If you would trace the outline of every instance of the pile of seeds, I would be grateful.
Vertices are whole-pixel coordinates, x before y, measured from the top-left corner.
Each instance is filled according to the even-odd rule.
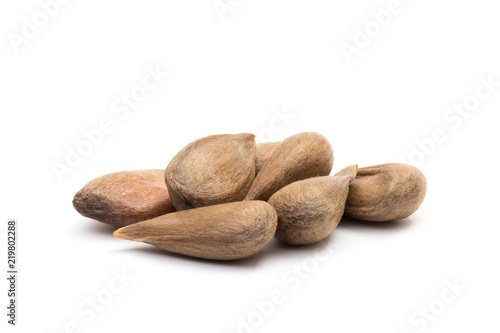
[[[165,250],[190,256],[216,260],[231,260],[245,258],[256,254],[274,237],[287,244],[302,245],[315,243],[325,238],[336,228],[344,214],[360,220],[378,222],[407,218],[420,207],[426,192],[426,178],[417,168],[404,164],[386,164],[357,169],[357,165],[348,166],[330,177],[333,161],[333,151],[327,139],[319,133],[303,132],[289,137],[282,142],[256,144],[253,134],[230,134],[209,136],[190,143],[173,158],[165,170],[124,171],[106,175],[90,181],[74,197],[73,206],[82,215],[120,228],[113,233],[116,237],[150,244]]]

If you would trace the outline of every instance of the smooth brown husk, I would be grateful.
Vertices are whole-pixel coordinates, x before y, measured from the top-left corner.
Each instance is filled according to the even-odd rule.
[[[342,217],[349,189],[349,184],[356,177],[357,166],[353,165],[345,168],[335,175],[311,178],[295,182],[283,188],[274,194],[268,201],[276,210],[278,217],[278,225],[275,237],[286,243],[294,245],[303,245],[315,243],[327,237],[338,225]]]
[[[114,233],[115,237],[147,243],[168,251],[194,257],[216,260],[232,260],[245,258],[253,255],[260,251],[273,237],[277,224],[277,218],[275,210],[267,203],[262,201],[243,201],[187,210],[164,215],[156,218],[119,229]]]
[[[313,177],[329,175],[333,164],[333,151],[327,139],[319,133],[313,132],[304,132],[289,137],[282,142],[274,151],[258,174],[249,191],[246,200],[267,200],[276,192],[283,187],[296,181]]]
[[[352,183],[346,205],[346,214],[350,216],[361,220],[377,222],[389,221],[408,217],[416,211],[423,202],[426,192],[427,185],[425,177],[421,171],[410,165],[393,163],[360,168],[356,178]]]
[[[265,143],[261,143],[256,145],[256,163],[255,161],[256,167],[256,175],[257,175],[273,154],[276,149],[280,144],[280,142],[267,142]]]
[[[175,210],[172,204],[164,179],[165,170],[161,169],[145,170],[125,171],[104,175],[89,182],[74,196],[73,203],[74,208],[82,215],[114,226],[121,227],[156,217],[171,212]]]
[[[166,169],[165,180],[174,206],[178,211],[188,209],[213,205],[243,200],[255,178],[255,145],[254,134],[243,133],[234,135],[229,134],[208,136],[190,143],[173,158]]]

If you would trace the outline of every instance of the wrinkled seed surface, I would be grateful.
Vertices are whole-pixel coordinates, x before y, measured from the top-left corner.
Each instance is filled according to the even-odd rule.
[[[263,200],[267,201],[273,194],[283,187],[296,181],[312,177],[329,175],[333,164],[333,151],[327,139],[319,133],[313,132],[304,132],[289,137],[276,147],[271,155],[261,169],[251,187],[245,200]]]
[[[120,227],[159,216],[174,211],[174,209],[164,179],[165,170],[156,169],[154,170],[145,170],[125,171],[104,175],[89,182],[74,196],[73,203],[74,208],[82,215],[99,221],[105,223]]]
[[[425,197],[427,185],[425,176],[419,169],[407,164],[392,163],[362,168],[359,169],[357,176],[351,185],[346,205],[346,214],[352,217],[362,220],[378,222],[388,221],[405,218],[414,213],[421,205]]]
[[[268,203],[261,201],[241,201],[181,211],[165,215],[119,229],[113,234],[117,237],[147,243],[168,251],[190,256],[215,260],[230,260],[246,258],[259,252],[273,237],[277,224],[277,216],[275,211]]]
[[[243,200],[255,178],[255,144],[254,135],[244,133],[233,135],[229,134],[208,136],[190,143],[175,156],[166,168],[165,179],[174,207],[177,211]]]
[[[295,182],[283,188],[274,194],[268,201],[276,210],[278,217],[278,224],[276,238],[286,243],[294,245],[303,245],[315,243],[327,237],[336,227],[339,223],[343,214],[350,183],[356,176],[357,166],[353,165],[345,168],[335,175],[311,178]]]

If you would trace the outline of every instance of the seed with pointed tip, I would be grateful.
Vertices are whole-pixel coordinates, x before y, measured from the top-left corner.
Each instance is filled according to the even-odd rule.
[[[268,142],[264,143],[261,143],[256,145],[256,176],[262,168],[267,162],[274,152],[276,148],[280,145],[280,142]]]
[[[233,135],[229,134],[208,136],[191,143],[181,150],[171,161],[166,169],[165,180],[174,206],[178,211],[193,208],[237,201],[244,199],[255,177],[255,140],[252,134],[245,133]]]
[[[120,227],[166,214],[175,210],[173,206],[164,180],[165,170],[161,169],[155,170],[145,170],[125,171],[104,175],[89,182],[74,196],[73,203],[74,208],[82,215],[99,221],[105,223]]]
[[[122,228],[114,232],[115,237],[147,243],[168,251],[194,257],[216,260],[232,260],[245,258],[253,255],[260,251],[273,237],[276,230],[277,222],[276,212],[268,203],[261,201],[243,201],[193,209],[167,214],[159,217]]]
[[[393,163],[360,168],[356,177],[351,185],[346,205],[346,214],[350,216],[361,220],[379,222],[388,221],[405,218],[411,215],[419,208],[425,197],[427,184],[425,177],[421,171],[410,165]]]
[[[329,175],[333,164],[333,151],[327,139],[319,133],[311,132],[304,132],[289,137],[282,142],[274,151],[260,171],[254,181],[245,200],[267,200],[276,192],[283,187],[296,181],[313,177]]]
[[[355,178],[357,170],[357,164],[345,168],[335,175],[311,178],[295,182],[283,188],[274,194],[269,200],[269,204],[275,208],[278,216],[278,225],[275,237],[286,243],[294,245],[303,245],[315,243],[327,237],[338,225],[344,212],[345,203],[348,195],[350,182]]]

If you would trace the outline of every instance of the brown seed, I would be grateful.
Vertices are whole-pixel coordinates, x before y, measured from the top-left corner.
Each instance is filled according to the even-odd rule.
[[[303,245],[315,243],[327,237],[338,225],[342,217],[349,190],[349,184],[356,177],[357,165],[353,165],[345,168],[335,175],[311,178],[295,182],[283,188],[274,194],[268,201],[276,210],[278,217],[278,224],[276,238],[286,243],[294,245]]]
[[[128,225],[166,214],[175,210],[172,204],[164,179],[165,170],[138,170],[134,171],[125,171],[104,175],[89,182],[74,196],[73,203],[74,208],[82,215],[106,223],[119,227]]]
[[[423,201],[425,196],[427,183],[424,175],[420,170],[410,165],[404,164],[385,164],[370,167],[360,168],[356,178],[351,184],[349,194],[346,205],[346,214],[361,220],[379,222],[405,218],[414,213],[419,207]]]
[[[147,243],[168,251],[190,256],[215,260],[231,260],[245,258],[253,255],[260,251],[273,237],[277,224],[277,218],[275,210],[267,203],[262,201],[243,201],[193,209],[168,214],[146,221],[122,228],[114,232],[115,237]]]
[[[178,211],[193,208],[237,201],[244,199],[255,177],[255,144],[254,135],[245,133],[233,135],[215,135],[202,138],[191,143],[181,150],[172,160],[166,168],[165,180],[174,206]]]
[[[263,165],[267,163],[267,162],[274,152],[276,148],[280,145],[280,142],[267,142],[265,143],[261,143],[256,145],[256,175],[257,175],[263,166]]]
[[[304,132],[289,137],[282,142],[274,151],[255,179],[245,200],[268,200],[270,196],[283,187],[298,180],[319,176],[325,176],[330,173],[333,163],[333,151],[327,139],[319,133],[311,132]]]

